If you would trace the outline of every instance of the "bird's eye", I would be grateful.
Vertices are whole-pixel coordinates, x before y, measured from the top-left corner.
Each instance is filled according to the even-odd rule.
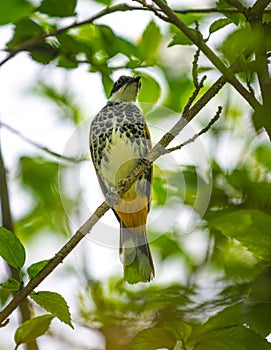
[[[117,80],[117,84],[120,85],[122,84],[124,80],[122,76]]]

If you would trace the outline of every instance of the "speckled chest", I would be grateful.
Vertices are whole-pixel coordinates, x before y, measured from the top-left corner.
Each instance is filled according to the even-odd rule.
[[[146,123],[144,118],[137,106],[132,103],[119,103],[109,102],[96,116],[92,122],[90,132],[90,148],[92,157],[96,168],[99,168],[101,163],[102,159],[106,161],[108,151],[118,143],[122,142],[127,143],[127,147],[133,145],[135,156],[144,157],[147,153],[149,148],[148,145],[148,136],[146,133]]]

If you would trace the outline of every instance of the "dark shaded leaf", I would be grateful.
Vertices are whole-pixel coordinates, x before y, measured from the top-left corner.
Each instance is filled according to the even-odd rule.
[[[77,0],[60,0],[62,1],[54,0],[43,0],[40,7],[37,9],[41,12],[50,15],[48,16],[63,17],[74,16],[75,14],[75,9],[77,2]]]
[[[7,44],[8,49],[14,49],[16,46],[29,39],[37,37],[41,37],[43,33],[43,30],[41,26],[34,21],[29,19],[21,19],[17,24],[15,28],[15,30],[13,38]],[[27,48],[30,49],[30,47]]]
[[[47,64],[51,62],[54,58],[55,59],[58,54],[58,50],[53,46],[47,43],[43,43],[41,44],[35,45],[35,46],[31,48],[31,57],[36,61],[43,64]]]

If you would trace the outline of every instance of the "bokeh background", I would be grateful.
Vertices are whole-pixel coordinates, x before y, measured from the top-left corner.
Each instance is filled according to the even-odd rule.
[[[154,164],[153,202],[148,224],[148,233],[156,269],[156,279],[149,284],[127,285],[122,281],[122,266],[118,256],[118,224],[113,214],[108,212],[65,260],[36,290],[61,293],[69,305],[74,329],[54,318],[47,334],[37,339],[38,349],[124,349],[129,343],[131,349],[194,349],[198,341],[200,349],[240,349],[238,339],[248,349],[270,349],[265,339],[270,332],[269,231],[271,200],[270,168],[271,146],[267,135],[262,129],[256,130],[250,106],[227,84],[222,90],[177,137],[172,146],[182,143],[206,126],[220,105],[224,107],[220,119],[209,131],[183,149],[162,157]],[[181,37],[176,44],[171,40],[178,31],[149,12],[137,10],[108,14],[95,21],[47,39],[46,44],[17,54],[0,67],[0,135],[1,149],[7,173],[11,209],[15,232],[27,250],[23,279],[27,280],[26,268],[35,262],[51,258],[103,200],[88,152],[88,131],[91,120],[104,105],[113,82],[122,74],[142,75],[142,88],[139,98],[139,105],[148,120],[154,144],[175,123],[194,90],[192,68],[196,48]],[[11,6],[24,8],[24,14],[13,18],[10,23],[5,23],[5,15],[0,16],[0,59],[7,57],[6,47],[12,49],[23,40],[42,33],[88,19],[112,2],[87,0],[65,1],[57,16],[57,1],[30,1],[13,0]],[[203,13],[199,12],[179,16],[193,29],[198,22],[200,32],[214,50],[228,65],[246,49],[248,25],[241,14]],[[11,315],[9,324],[1,330],[0,349],[15,349],[14,334],[19,324],[20,316],[18,310]],[[202,53],[199,58],[197,73],[200,80],[205,73],[207,77],[201,95],[221,76]],[[223,1],[196,1],[168,1],[173,9],[217,8],[232,7]],[[260,98],[259,88],[253,71],[245,70],[237,77]],[[227,25],[212,33],[211,24],[220,18],[228,19]],[[10,275],[5,262],[0,260],[0,278],[3,283]],[[31,301],[32,316],[43,315],[44,310]],[[3,287],[0,292],[1,304],[5,305],[10,296]],[[230,339],[229,347],[222,347],[225,338]],[[136,2],[128,1],[129,6],[141,6]],[[6,8],[8,1],[3,1],[0,7]],[[213,337],[206,335],[212,329]]]

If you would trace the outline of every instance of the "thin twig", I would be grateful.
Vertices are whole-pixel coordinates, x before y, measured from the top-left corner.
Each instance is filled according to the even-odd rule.
[[[190,108],[193,102],[194,102],[200,91],[203,87],[204,86],[204,82],[208,76],[204,75],[201,80],[197,85],[194,90],[191,97],[189,99],[187,103],[184,108],[184,112],[183,112],[185,115]]]
[[[227,3],[234,7],[241,13],[246,14],[248,8],[243,5],[240,1],[236,0],[226,0]]]
[[[53,157],[58,159],[59,160],[71,162],[75,163],[79,163],[83,161],[84,159],[72,157],[65,156],[58,153],[49,149],[49,148],[37,142],[30,139],[17,130],[5,123],[0,121],[0,128],[1,126],[3,127],[11,132],[20,138],[34,147],[37,148]]]
[[[152,0],[167,16],[171,23],[181,30],[206,56],[223,75],[225,76],[227,80],[241,95],[251,106],[254,110],[258,110],[261,108],[261,104],[256,99],[241,83],[235,76],[231,70],[227,67],[215,53],[205,42],[203,38],[189,28],[173,11],[163,0]]]
[[[217,111],[215,115],[207,125],[206,127],[205,127],[199,132],[194,135],[189,139],[185,141],[185,142],[174,147],[168,148],[164,151],[167,151],[164,153],[169,153],[175,151],[175,150],[179,150],[185,146],[193,142],[199,137],[208,131],[219,118],[221,114],[222,110],[222,108],[223,107],[219,106]]]
[[[116,12],[121,12],[133,10],[138,9],[124,4],[119,4],[114,6],[105,8],[99,12],[95,15],[83,21],[75,22],[72,24],[58,29],[51,32],[45,33],[41,36],[32,38],[25,41],[18,45],[12,50],[11,50],[9,54],[5,59],[0,62],[0,67],[8,61],[18,53],[22,51],[28,50],[32,47],[45,41],[47,38],[56,36],[71,29],[79,27],[85,24],[91,24],[96,20],[108,14]]]
[[[32,278],[24,288],[18,292],[5,308],[0,313],[0,325],[4,324],[6,319],[31,292],[57,267],[79,243],[98,221],[109,209],[108,205],[105,200],[91,216],[76,232],[71,238],[36,276]],[[159,142],[150,152],[148,156],[148,162],[140,163],[122,183],[117,189],[122,189],[123,193],[128,190],[134,181],[148,168],[151,163],[164,153],[165,149],[175,137],[198,113],[218,92],[226,84],[227,80],[224,76],[221,76],[187,112],[187,113],[183,115],[171,129],[171,130],[164,135]],[[237,59],[230,68],[234,71],[239,68],[239,59]]]

